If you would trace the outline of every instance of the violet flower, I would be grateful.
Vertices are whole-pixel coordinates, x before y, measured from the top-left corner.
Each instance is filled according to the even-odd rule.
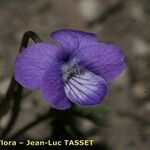
[[[52,107],[63,110],[67,109],[71,106],[72,102],[82,106],[92,106],[100,104],[106,96],[108,91],[107,84],[113,80],[123,71],[125,64],[124,59],[124,55],[121,49],[114,45],[110,44],[99,43],[97,36],[95,34],[69,29],[63,29],[53,32],[51,35],[52,39],[58,43],[54,44],[38,43],[23,49],[23,50],[17,57],[15,62],[14,71],[14,76],[16,81],[20,83],[23,87],[28,88],[40,88],[42,91],[44,97],[48,100]]]

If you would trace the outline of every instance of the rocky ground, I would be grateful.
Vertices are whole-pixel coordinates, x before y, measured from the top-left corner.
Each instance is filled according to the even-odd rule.
[[[119,78],[110,85],[110,92],[106,101],[105,102],[110,106],[110,112],[108,118],[110,125],[108,128],[103,131],[99,131],[98,135],[94,137],[97,141],[106,140],[109,146],[112,150],[150,150],[150,90],[150,21],[150,0],[78,0],[74,1],[68,0],[28,0],[24,1],[16,0],[10,0],[6,1],[2,0],[0,2],[0,93],[1,97],[5,93],[12,74],[13,63],[18,51],[23,33],[29,30],[33,30],[35,32],[45,41],[50,42],[49,33],[60,28],[75,28],[97,33],[97,34],[102,42],[115,43],[124,49],[126,57],[127,66],[125,71]],[[28,98],[23,100],[21,113],[14,130],[19,128],[32,120],[38,115],[44,113],[49,107],[45,101],[41,101],[42,98],[39,91],[33,91]],[[47,135],[48,124],[47,122],[40,124],[32,130],[28,131],[27,135],[38,137]],[[2,120],[0,123],[0,129],[2,129],[7,121],[10,114],[8,113]]]

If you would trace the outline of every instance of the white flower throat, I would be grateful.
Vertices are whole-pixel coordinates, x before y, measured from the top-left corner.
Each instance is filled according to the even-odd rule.
[[[66,83],[69,79],[75,75],[79,75],[84,73],[85,71],[84,67],[83,67],[79,65],[78,65],[76,61],[71,61],[73,62],[70,62],[66,64],[63,65],[62,70],[62,74],[63,82]]]

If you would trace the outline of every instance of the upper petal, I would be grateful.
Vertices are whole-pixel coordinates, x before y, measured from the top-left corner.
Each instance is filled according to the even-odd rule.
[[[42,82],[42,92],[44,97],[50,102],[51,106],[57,109],[61,109],[62,110],[67,109],[71,106],[71,102],[69,100],[66,96],[64,89],[64,87],[62,79],[62,75],[61,68],[60,64],[55,64],[51,66],[50,67],[44,74]]]
[[[67,51],[70,55],[71,54],[80,47],[81,47],[90,43],[94,42],[98,42],[97,36],[95,34],[81,31],[77,30],[67,29],[61,29],[63,30],[53,31],[55,32],[51,33],[51,37],[59,43],[63,50],[64,48],[66,52]]]
[[[86,46],[82,47],[75,52],[71,57],[70,60],[75,59],[77,60],[80,65],[82,65],[87,68],[87,69],[100,76],[108,83],[115,79],[123,70],[125,66],[124,55],[122,50],[116,46],[111,44],[95,43],[97,44],[93,44]]]
[[[77,75],[72,76],[65,84],[65,92],[67,96],[70,100],[71,101],[79,105],[86,106],[92,106],[100,104],[105,97],[107,93],[107,86],[105,80],[89,71],[85,71],[84,73]]]
[[[17,82],[19,82],[23,87],[32,88],[39,88],[41,85],[42,78],[45,71],[51,64],[55,63],[57,58],[56,57],[57,53],[59,53],[59,48],[53,45],[46,44],[42,43],[36,43],[38,44],[34,44],[26,48],[17,56],[14,67],[14,76]]]

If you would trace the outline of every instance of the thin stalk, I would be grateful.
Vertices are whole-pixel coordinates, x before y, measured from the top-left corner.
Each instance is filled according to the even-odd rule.
[[[17,138],[25,132],[36,125],[37,125],[43,121],[44,121],[50,118],[50,116],[54,115],[53,114],[50,110],[49,112],[39,117],[28,124],[26,125],[21,129],[15,133],[11,136],[9,137],[12,137],[8,139],[11,140]]]
[[[15,81],[14,77],[13,75],[8,89],[6,93],[6,94],[2,100],[0,104],[0,111],[2,110],[2,112],[0,112],[1,116],[0,114],[0,117],[4,115],[5,112],[7,112],[7,109],[9,105],[13,98],[13,106],[11,116],[9,121],[6,127],[2,132],[0,136],[0,138],[5,138],[9,133],[13,127],[15,123],[16,119],[17,120],[20,108],[21,100],[22,96],[23,88],[20,84]],[[28,45],[30,37],[35,43],[43,42],[42,41],[38,36],[37,34],[32,31],[27,31],[29,32],[25,32],[23,36],[20,48],[19,53],[24,50],[23,49],[24,47],[25,49]]]

